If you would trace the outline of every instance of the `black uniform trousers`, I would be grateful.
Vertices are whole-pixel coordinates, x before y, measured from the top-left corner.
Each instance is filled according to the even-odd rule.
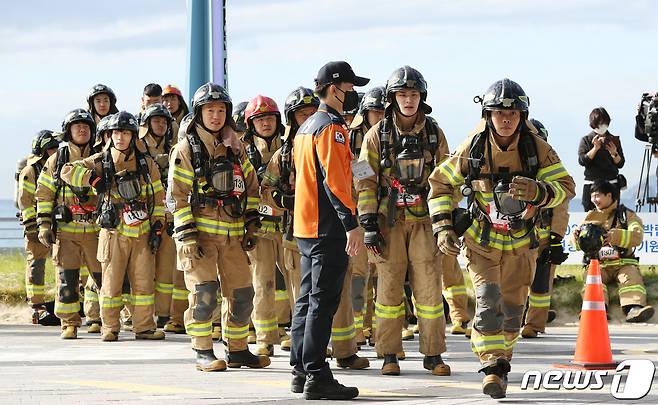
[[[296,301],[292,320],[291,333],[292,345],[290,359],[294,374],[301,374],[312,375],[314,379],[323,380],[334,379],[326,359],[326,351],[331,335],[331,329],[333,318],[339,305],[344,279],[348,266],[349,257],[345,251],[346,245],[346,238],[324,238],[318,239],[297,238],[297,243],[301,253],[301,284],[299,296]]]

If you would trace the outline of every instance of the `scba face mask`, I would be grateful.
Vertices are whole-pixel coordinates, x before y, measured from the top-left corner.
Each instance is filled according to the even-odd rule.
[[[124,200],[129,201],[134,201],[140,196],[141,192],[141,185],[137,173],[128,173],[121,175],[117,175],[117,181],[116,179],[118,193]]]
[[[496,186],[493,193],[495,208],[495,212],[490,212],[492,223],[496,226],[504,230],[509,230],[516,231],[522,229],[524,225],[523,217],[525,214],[528,206],[526,202],[514,199],[509,191],[510,183],[500,181]]]
[[[424,158],[422,149],[417,138],[408,136],[402,139],[402,145],[403,149],[397,157],[396,160],[396,164],[400,182],[407,187],[411,187],[418,186],[422,180],[424,167]]]
[[[234,186],[233,172],[234,173],[233,163],[226,159],[218,159],[210,164],[208,172],[207,181],[220,196],[228,196],[233,192]]]

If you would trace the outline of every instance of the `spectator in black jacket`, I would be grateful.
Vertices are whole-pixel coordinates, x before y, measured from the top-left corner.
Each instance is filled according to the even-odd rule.
[[[625,160],[619,136],[611,135],[608,129],[611,119],[607,111],[602,106],[592,110],[589,117],[589,124],[593,131],[581,139],[578,151],[578,158],[580,165],[584,166],[585,183],[583,187],[582,202],[585,212],[591,211],[594,207],[590,199],[590,189],[593,182],[597,180],[605,180],[621,188],[626,187],[625,180],[619,174],[619,169],[624,166]]]

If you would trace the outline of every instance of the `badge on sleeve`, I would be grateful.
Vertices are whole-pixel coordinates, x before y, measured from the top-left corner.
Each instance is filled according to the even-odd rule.
[[[336,131],[334,136],[335,142],[345,145],[345,137],[342,132],[338,131]]]

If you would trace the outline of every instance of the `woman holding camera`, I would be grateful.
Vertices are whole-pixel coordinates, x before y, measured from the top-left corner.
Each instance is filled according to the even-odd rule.
[[[626,180],[618,171],[624,166],[625,160],[619,137],[611,134],[608,130],[611,119],[607,111],[602,107],[597,107],[590,112],[589,121],[592,132],[582,138],[578,150],[578,158],[579,164],[585,167],[585,180],[583,188],[582,203],[585,213],[595,208],[590,199],[591,185],[597,180],[605,180],[613,184],[620,190],[626,187]]]

